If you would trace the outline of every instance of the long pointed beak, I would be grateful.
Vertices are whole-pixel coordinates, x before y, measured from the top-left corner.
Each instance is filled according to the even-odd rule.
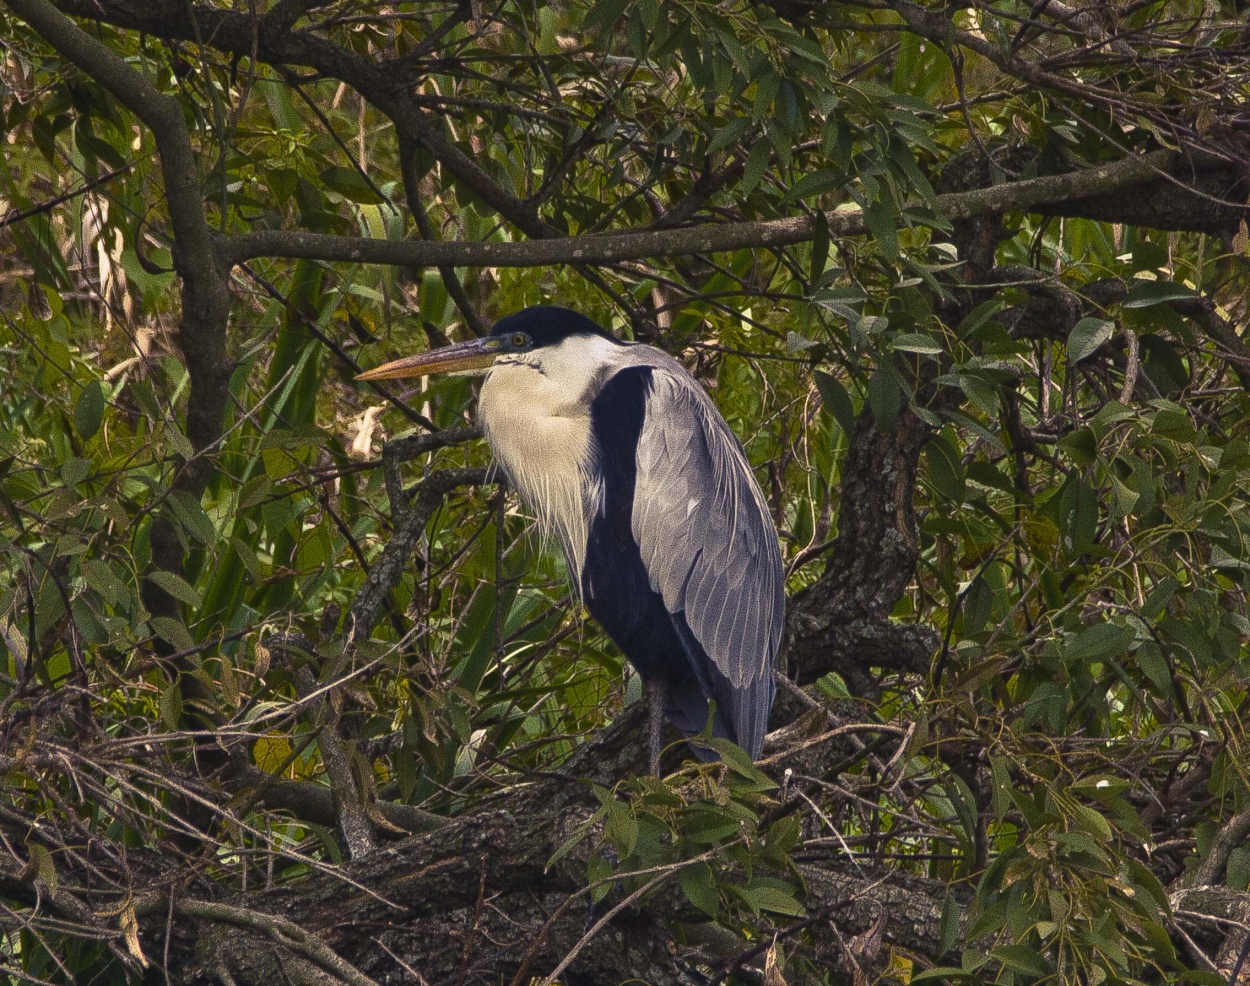
[[[453,345],[429,352],[398,359],[357,375],[356,380],[363,381],[404,378],[486,369],[491,366],[500,348],[499,340],[490,336]]]

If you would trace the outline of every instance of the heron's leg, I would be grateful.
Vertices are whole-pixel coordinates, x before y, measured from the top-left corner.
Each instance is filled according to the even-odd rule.
[[[660,677],[645,682],[648,706],[648,760],[651,776],[660,777],[660,755],[666,703],[666,684]]]

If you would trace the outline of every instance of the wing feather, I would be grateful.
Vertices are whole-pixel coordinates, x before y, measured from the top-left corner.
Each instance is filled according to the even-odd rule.
[[[738,442],[702,388],[676,362],[666,357],[652,368],[652,384],[636,458],[637,476],[631,524],[652,589],[660,594],[669,613],[680,615],[713,667],[699,670],[701,681],[711,669],[725,681],[714,696],[745,750],[757,757],[773,692],[772,666],[780,644],[784,611],[784,588],[780,550],[767,505]]]

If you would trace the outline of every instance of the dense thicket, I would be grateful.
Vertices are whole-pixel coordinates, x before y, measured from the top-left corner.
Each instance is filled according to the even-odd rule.
[[[0,182],[0,975],[13,983],[613,983],[1224,982],[1250,977],[1250,753],[1246,731],[1250,347],[1247,343],[1250,41],[1240,0],[764,3],[681,0],[431,3],[6,0],[0,16],[4,167]],[[790,592],[784,678],[762,763],[685,764],[675,743],[664,780],[641,777],[636,685],[487,465],[465,379],[396,392],[353,384],[358,368],[484,330],[498,315],[553,300],[684,358],[742,439],[782,531]]]

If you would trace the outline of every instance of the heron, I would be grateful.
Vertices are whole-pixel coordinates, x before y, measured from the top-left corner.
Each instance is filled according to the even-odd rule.
[[[356,378],[371,381],[449,373],[486,373],[478,397],[478,418],[495,461],[546,534],[555,535],[584,606],[637,670],[647,690],[649,768],[657,775],[664,718],[688,738],[709,734],[734,742],[755,761],[760,756],[774,694],[773,666],[781,640],[784,611],[784,578],[778,537],[768,506],[741,445],[707,393],[678,360],[650,345],[619,340],[590,318],[563,307],[540,304],[500,319],[487,336],[389,362]],[[704,760],[717,754],[695,742],[692,748]]]

